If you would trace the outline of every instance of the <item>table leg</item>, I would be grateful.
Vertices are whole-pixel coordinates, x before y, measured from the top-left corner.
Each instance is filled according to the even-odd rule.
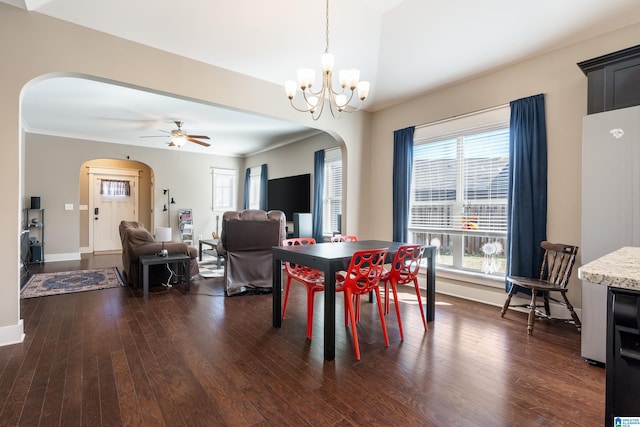
[[[272,319],[273,327],[280,328],[282,323],[281,312],[282,287],[281,280],[282,280],[281,273],[282,267],[281,260],[276,258],[274,254],[272,269],[273,267],[272,278],[272,285],[273,289],[272,296]]]
[[[434,321],[435,315],[435,298],[436,294],[435,289],[436,276],[435,265],[435,258],[436,256],[434,248],[428,248],[425,252],[427,259],[426,285],[427,309],[426,318],[428,322]]]
[[[199,260],[201,263],[202,259],[202,242],[200,239],[198,243],[199,251]]]
[[[143,296],[144,298],[148,298],[149,294],[149,265],[144,263],[143,268],[143,275],[142,279],[143,287]]]
[[[325,281],[324,302],[324,356],[325,360],[330,361],[335,359],[335,314],[336,300],[335,283],[336,267],[330,264],[324,268]]]
[[[186,269],[184,273],[185,275],[185,291],[190,291],[190,256],[189,259],[187,259],[185,263]]]

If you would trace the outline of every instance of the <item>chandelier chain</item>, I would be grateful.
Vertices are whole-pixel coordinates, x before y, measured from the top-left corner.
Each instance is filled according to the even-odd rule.
[[[329,53],[329,0],[326,0],[326,13],[325,20],[326,18],[325,25],[325,37],[326,41],[325,48],[325,53]]]

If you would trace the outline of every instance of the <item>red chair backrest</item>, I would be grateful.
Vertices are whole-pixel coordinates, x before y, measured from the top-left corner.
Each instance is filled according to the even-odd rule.
[[[331,238],[331,242],[357,242],[358,240],[357,236],[353,235],[336,235]]]
[[[300,238],[294,238],[286,239],[282,240],[282,246],[304,246],[309,245],[316,244],[316,239],[309,237],[304,237]],[[303,275],[314,269],[302,265],[294,264],[289,262],[285,262],[285,267],[288,274],[293,275]]]
[[[395,278],[396,284],[404,284],[412,282],[416,277],[420,267],[420,263],[425,250],[424,246],[418,245],[404,245],[399,248],[391,265],[390,277]]]
[[[372,290],[378,286],[380,277],[382,273],[388,251],[388,248],[380,248],[382,249],[363,250],[354,252],[345,275],[344,288],[349,288],[353,294],[365,294]]]

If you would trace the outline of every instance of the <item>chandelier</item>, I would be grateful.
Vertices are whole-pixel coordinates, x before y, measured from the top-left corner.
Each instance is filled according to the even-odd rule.
[[[321,58],[322,72],[322,85],[318,91],[313,91],[315,73],[313,69],[299,69],[297,73],[297,81],[289,80],[285,82],[285,90],[292,106],[296,110],[302,112],[309,112],[314,120],[318,120],[324,110],[325,102],[329,104],[329,108],[334,118],[339,118],[343,112],[353,112],[360,109],[364,100],[368,95],[370,85],[368,81],[359,81],[360,73],[358,69],[339,70],[339,89],[333,89],[333,77],[334,55],[329,52],[329,0],[326,0],[325,33],[325,50]],[[294,104],[294,98],[299,87],[303,98],[303,107],[299,107]],[[354,97],[356,90],[360,102],[357,107],[350,104]]]

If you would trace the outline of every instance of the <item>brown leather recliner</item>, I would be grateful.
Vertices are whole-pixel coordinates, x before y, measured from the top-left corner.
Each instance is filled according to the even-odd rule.
[[[152,255],[158,253],[163,247],[163,242],[156,242],[152,234],[146,229],[142,223],[135,221],[121,221],[119,227],[119,231],[122,244],[122,261],[124,270],[123,275],[128,284],[135,287],[139,287],[139,256]],[[164,245],[169,254],[185,254],[190,256],[190,277],[196,276],[199,272],[197,260],[198,252],[197,248],[189,246],[185,243],[181,242],[166,242]],[[151,265],[149,272],[150,278],[149,282],[151,286],[166,282],[169,276],[169,273],[164,265]]]
[[[225,259],[224,275],[226,294],[230,296],[250,292],[268,292],[272,290],[272,270],[273,266],[272,255],[272,247],[279,246],[286,235],[286,215],[281,211],[243,210],[245,211],[228,211],[223,214],[221,237],[217,253]]]

